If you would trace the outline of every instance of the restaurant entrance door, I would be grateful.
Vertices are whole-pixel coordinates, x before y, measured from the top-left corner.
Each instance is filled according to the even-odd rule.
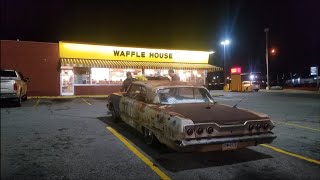
[[[60,75],[61,83],[60,81],[61,87],[61,93],[62,97],[64,95],[74,95],[74,74],[72,69],[62,69],[61,72],[61,77]]]

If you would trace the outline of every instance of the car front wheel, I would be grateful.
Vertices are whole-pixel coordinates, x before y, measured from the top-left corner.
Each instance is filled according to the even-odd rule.
[[[157,138],[153,133],[152,131],[146,128],[144,128],[144,137],[146,144],[154,146],[154,145],[158,145],[159,143],[158,139]]]
[[[119,118],[120,119],[114,109],[115,108],[111,108],[110,112],[111,110],[111,117],[113,122],[115,123],[119,122]]]

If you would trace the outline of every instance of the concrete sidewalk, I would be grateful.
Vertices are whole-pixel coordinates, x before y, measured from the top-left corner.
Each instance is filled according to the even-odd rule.
[[[274,92],[289,93],[295,93],[310,94],[320,94],[320,92],[318,91],[314,91],[302,90],[290,89],[276,90],[272,90],[260,89],[259,92],[270,93],[270,92]]]
[[[218,96],[231,96],[235,94],[253,93],[290,93],[295,94],[293,93],[300,94],[319,94],[320,96],[320,92],[319,91],[315,91],[299,90],[290,89],[276,90],[271,90],[261,89],[257,92],[225,92],[222,90],[210,90],[210,94],[213,96],[217,97]]]

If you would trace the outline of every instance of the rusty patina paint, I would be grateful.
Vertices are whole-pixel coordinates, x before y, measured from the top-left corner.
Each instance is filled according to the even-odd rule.
[[[144,102],[131,99],[121,94],[114,94],[121,97],[119,108],[120,117],[128,124],[142,132],[143,128],[148,128],[153,132],[160,142],[178,151],[185,151],[187,147],[193,150],[221,150],[221,143],[217,137],[223,137],[228,143],[228,137],[237,137],[232,142],[237,140],[238,137],[244,138],[244,136],[248,135],[247,139],[253,138],[252,134],[258,137],[256,139],[239,142],[239,147],[244,147],[258,144],[259,143],[270,143],[276,137],[271,135],[271,130],[273,125],[268,116],[245,110],[224,105],[209,103],[190,103],[165,105],[160,103],[157,92],[159,89],[168,88],[186,87],[199,88],[203,88],[202,86],[191,84],[193,83],[163,81],[137,81],[132,83],[146,87],[146,97]],[[268,123],[269,127],[262,129],[256,129],[248,130],[249,125],[257,126],[258,124],[263,125]],[[192,135],[186,135],[186,128],[190,128],[194,131]],[[214,128],[214,132],[210,134],[205,131],[209,127]],[[260,134],[268,137],[267,139],[259,141]],[[197,128],[203,128],[203,133],[196,134]]]
[[[261,117],[253,113],[235,108],[231,108],[228,106],[217,104],[210,104],[208,109],[208,104],[206,103],[194,103],[192,104],[176,104],[168,106],[167,106],[162,110],[169,113],[171,113],[176,114],[181,116],[192,120],[195,124],[198,123],[215,123],[223,125],[228,124],[242,124],[246,121],[249,120],[253,120],[266,119],[263,117]]]

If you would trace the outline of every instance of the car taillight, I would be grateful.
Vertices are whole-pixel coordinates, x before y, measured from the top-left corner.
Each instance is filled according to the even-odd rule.
[[[191,136],[193,133],[193,129],[191,128],[189,128],[186,130],[186,134],[189,136]]]
[[[257,130],[261,128],[261,124],[257,124],[256,127]]]
[[[13,88],[15,90],[17,90],[17,85],[18,84],[14,83]]]
[[[199,135],[203,133],[203,127],[202,129],[201,127],[197,129],[197,132]]]
[[[208,135],[209,134],[213,133],[214,130],[213,127],[208,127],[207,130]]]

